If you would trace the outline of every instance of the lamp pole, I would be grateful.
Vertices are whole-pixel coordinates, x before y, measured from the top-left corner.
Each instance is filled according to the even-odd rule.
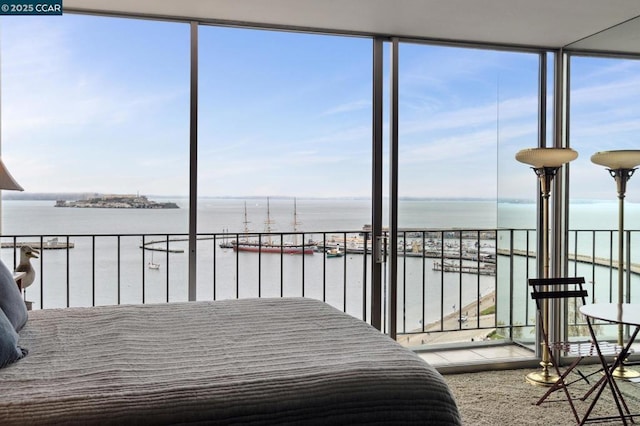
[[[618,150],[616,151],[606,151],[595,153],[591,158],[592,162],[599,165],[605,166],[616,183],[618,198],[618,260],[617,264],[618,280],[618,304],[625,304],[624,291],[624,201],[627,183],[640,163],[640,150]],[[640,373],[634,370],[625,368],[624,363],[620,362],[618,367],[613,371],[612,375],[617,378],[627,379],[640,377]],[[617,345],[624,346],[624,326],[618,323]]]
[[[542,221],[543,232],[542,237],[543,278],[549,278],[549,201],[551,189],[551,184],[557,172],[558,167],[540,167],[533,169],[539,179],[541,191],[542,209],[543,216]],[[540,364],[542,370],[527,374],[526,379],[529,383],[552,386],[559,378],[556,374],[551,374],[550,369],[552,366],[550,359],[549,354],[544,342],[542,342],[542,358]],[[545,330],[549,330],[549,299],[542,299],[542,314],[543,326]]]
[[[570,148],[532,148],[519,151],[516,155],[516,160],[531,165],[540,183],[540,193],[542,204],[542,228],[541,232],[542,240],[542,278],[549,278],[549,200],[552,181],[561,166],[577,158],[578,153]],[[542,369],[528,374],[525,379],[530,383],[545,386],[551,386],[560,378],[555,374],[550,373],[551,361],[548,349],[544,341],[540,343],[542,352],[540,365]],[[542,326],[545,330],[549,330],[549,306],[548,299],[542,300],[541,315]]]

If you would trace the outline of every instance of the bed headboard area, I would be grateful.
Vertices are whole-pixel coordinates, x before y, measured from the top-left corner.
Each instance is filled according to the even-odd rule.
[[[415,354],[364,322],[340,311],[321,301],[304,298],[264,298],[208,302],[185,302],[145,305],[128,305],[36,310],[29,312],[29,319],[19,333],[19,346],[28,350],[28,355],[0,369],[0,425],[48,424],[244,424],[318,424],[412,424],[461,425],[455,401],[440,374]]]

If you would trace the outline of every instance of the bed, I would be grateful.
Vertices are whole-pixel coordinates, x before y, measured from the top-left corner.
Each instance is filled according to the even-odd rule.
[[[401,346],[369,325],[320,301],[306,298],[264,298],[208,302],[180,302],[163,304],[104,306],[85,308],[50,309],[30,311],[28,320],[19,333],[19,345],[29,351],[27,356],[0,369],[0,425],[178,424],[313,425],[404,424],[461,425],[455,401],[441,375],[411,351]]]

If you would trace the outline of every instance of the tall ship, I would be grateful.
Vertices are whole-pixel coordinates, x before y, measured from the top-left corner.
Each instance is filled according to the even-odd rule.
[[[234,251],[248,252],[265,253],[301,254],[314,254],[314,251],[313,247],[304,245],[294,245],[290,243],[284,242],[280,246],[280,244],[265,242],[256,242],[239,240],[239,242],[233,241],[230,243]]]
[[[224,243],[220,245],[223,248],[231,247],[234,251],[243,252],[268,253],[295,254],[299,254],[310,255],[314,254],[314,247],[311,245],[299,244],[296,240],[298,235],[294,234],[294,242],[277,241],[273,241],[271,236],[273,221],[270,216],[270,209],[269,198],[267,198],[267,217],[265,221],[265,233],[267,234],[265,240],[261,240],[245,238]],[[297,217],[297,210],[296,201],[294,198],[294,219],[293,224],[295,233],[297,232],[297,227],[300,223]],[[245,235],[249,234],[248,224],[250,223],[247,218],[246,201],[244,207],[244,231]]]

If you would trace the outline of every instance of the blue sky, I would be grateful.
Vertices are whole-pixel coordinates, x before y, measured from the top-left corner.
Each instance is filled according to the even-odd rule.
[[[6,17],[1,20],[2,148],[4,162],[28,192],[92,192],[188,195],[189,123],[189,27],[185,24],[127,19],[65,15],[61,17]],[[371,184],[371,41],[365,38],[328,36],[201,26],[199,37],[199,194],[207,196],[369,196]],[[408,44],[400,45],[400,196],[422,197],[533,198],[536,189],[533,172],[513,158],[517,151],[537,144],[537,56],[532,54]],[[638,61],[585,58],[572,59],[572,101],[571,144],[581,155],[572,165],[571,197],[583,199],[615,199],[615,185],[604,169],[589,162],[590,155],[599,150],[638,148],[640,73]],[[629,183],[628,199],[640,201],[640,176]]]

